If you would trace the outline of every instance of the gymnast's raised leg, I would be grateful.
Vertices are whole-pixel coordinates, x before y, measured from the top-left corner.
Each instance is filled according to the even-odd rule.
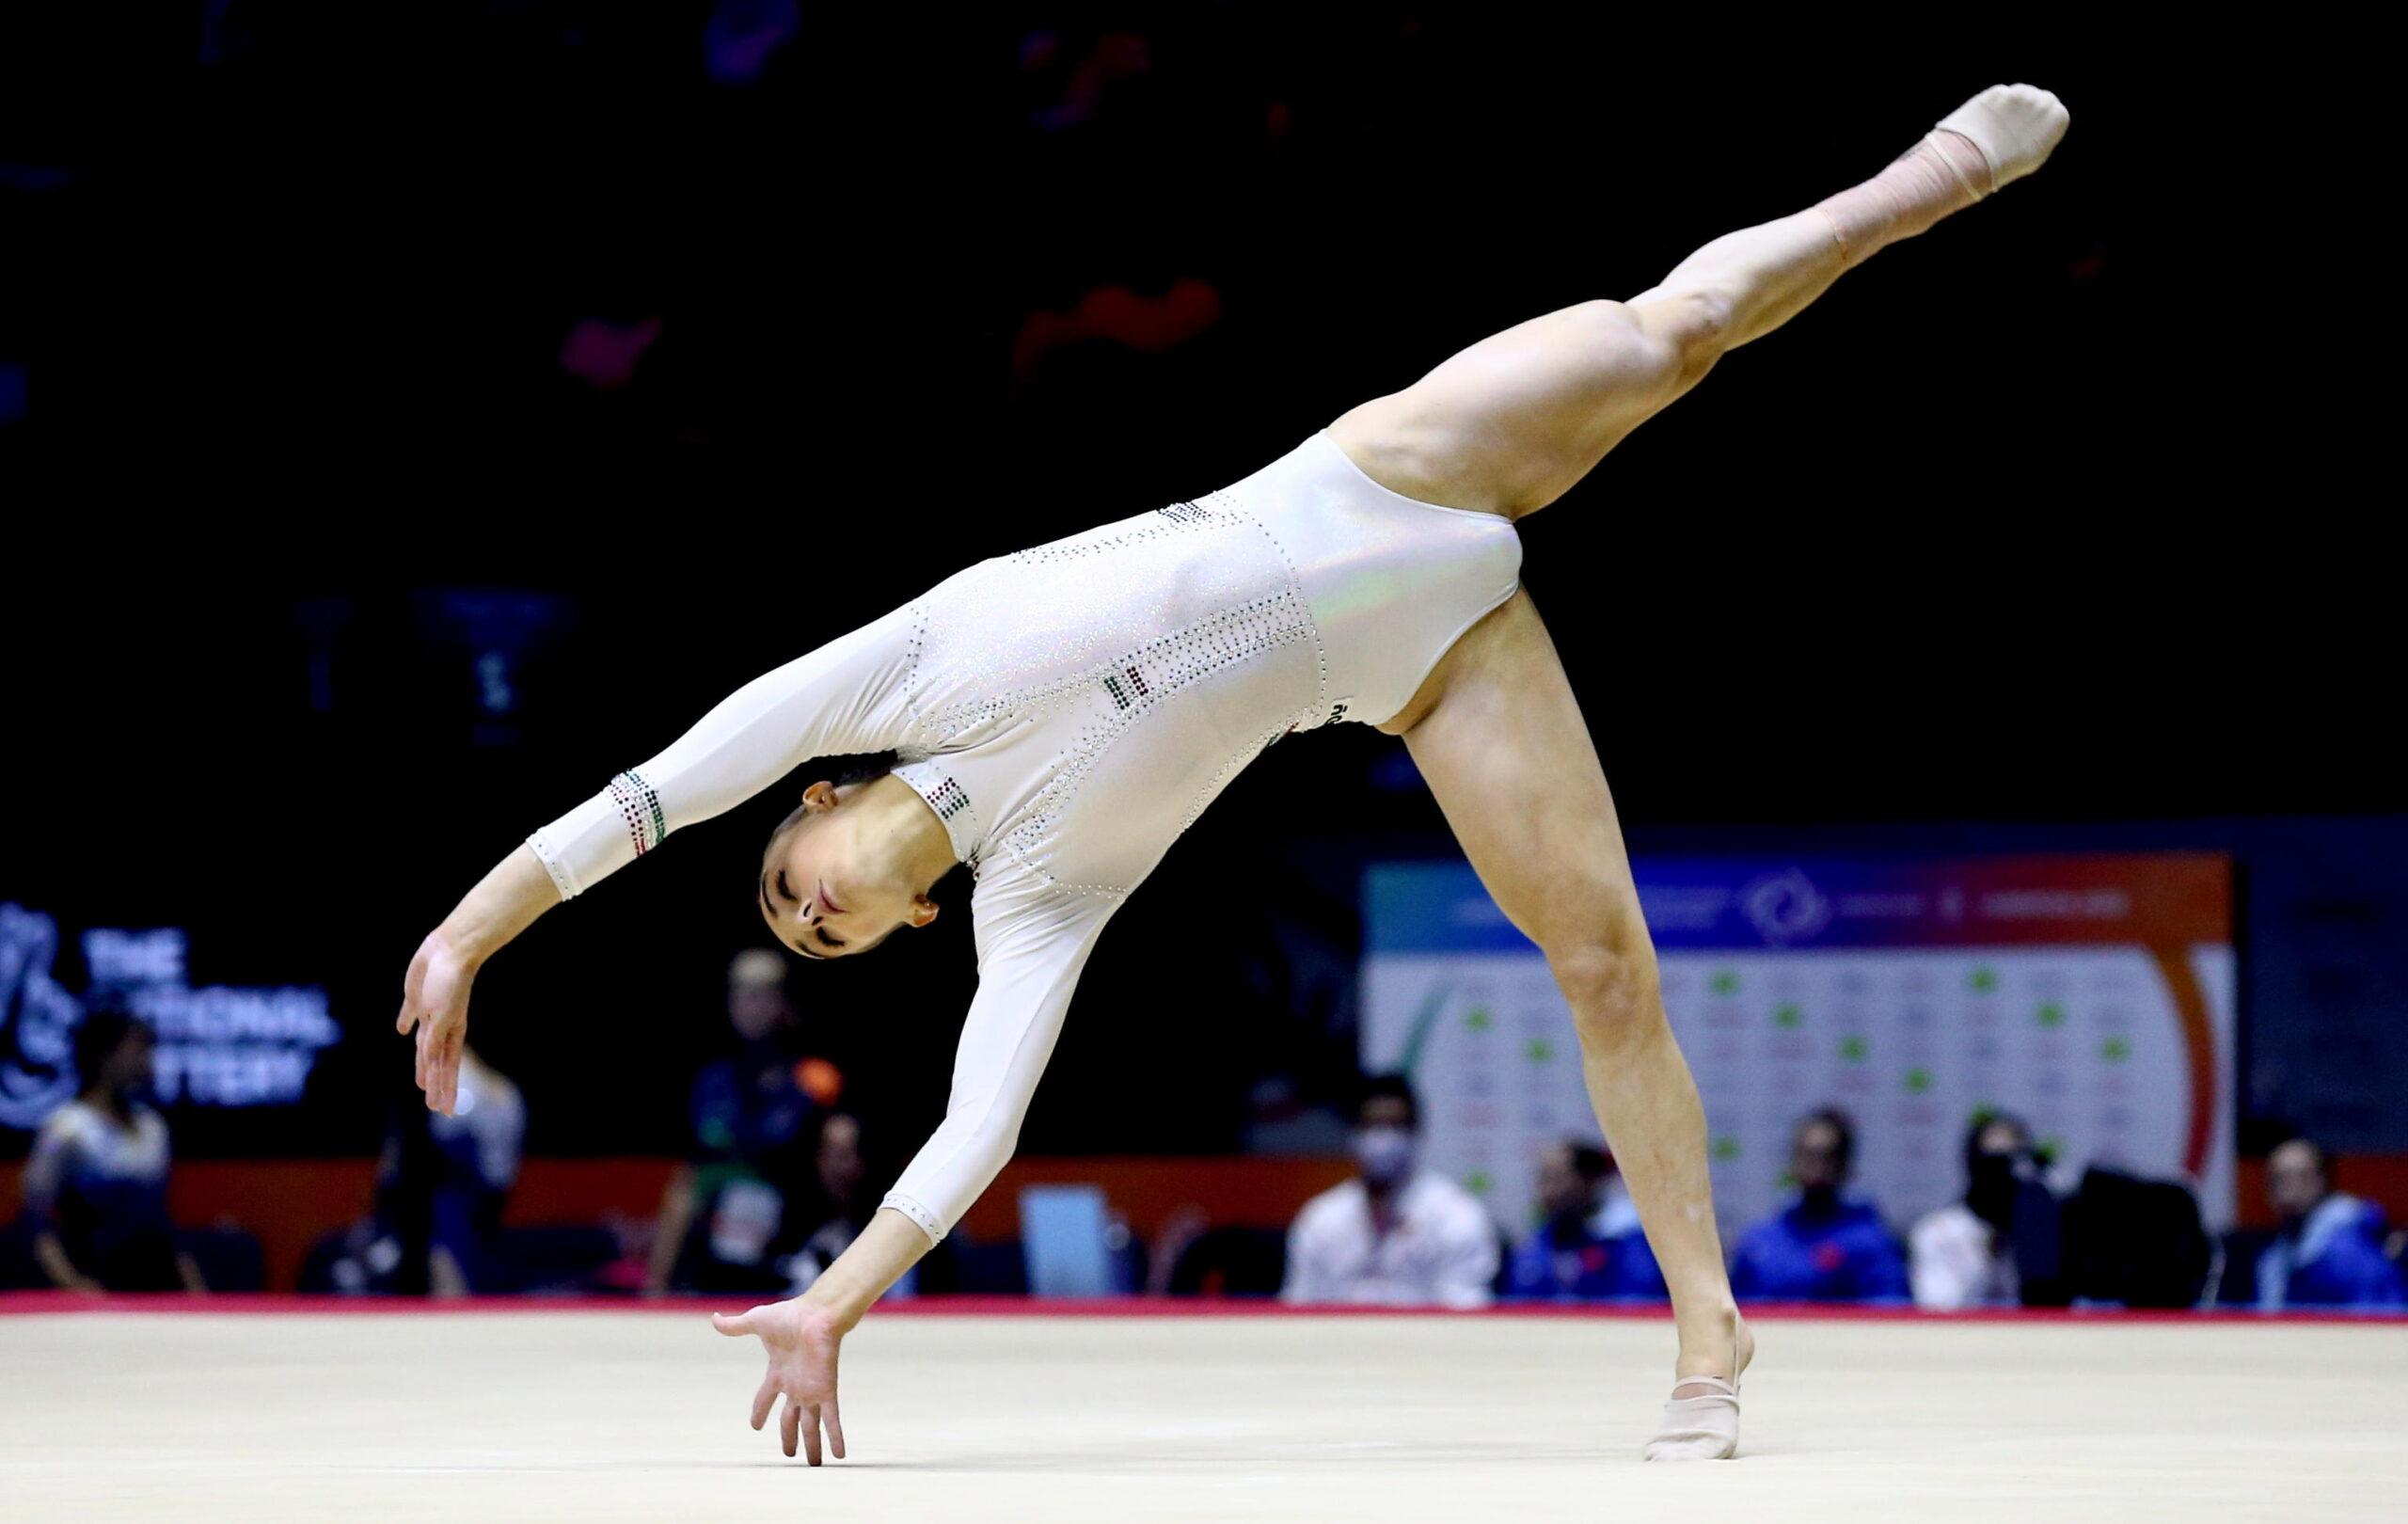
[[[1663,1013],[1656,963],[1605,776],[1569,681],[1527,592],[1516,594],[1460,639],[1406,708],[1381,728],[1402,734],[1469,858],[1505,913],[1542,949],[1571,1008],[1582,1047],[1585,1083],[1669,1284],[1679,1341],[1674,1395],[1649,1458],[1720,1458],[1735,1451],[1738,1381],[1754,1343],[1733,1301],[1712,1208],[1703,1107]],[[1722,353],[1780,327],[1854,264],[2039,167],[2066,130],[2067,112],[2046,90],[1998,86],[1969,102],[1875,179],[1804,212],[1714,240],[1630,302],[1590,302],[1522,323],[1456,354],[1413,386],[1354,409],[1330,426],[1340,448],[1380,483],[1410,497],[1517,517],[1560,498],[1631,430],[1698,382]]]

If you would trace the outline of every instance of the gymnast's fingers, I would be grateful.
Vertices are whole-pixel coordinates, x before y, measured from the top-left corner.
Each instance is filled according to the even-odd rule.
[[[832,1391],[824,1409],[825,1419],[831,1451],[834,1458],[841,1460],[846,1457],[846,1448],[836,1399]]]
[[[716,1312],[711,1315],[712,1325],[716,1330],[728,1337],[740,1337],[752,1333],[752,1311],[731,1316]]]
[[[820,1407],[814,1404],[806,1410],[801,1427],[807,1463],[815,1467],[822,1465],[822,1442],[820,1429]]]
[[[786,1399],[781,1417],[784,1453],[790,1458],[795,1456],[798,1449],[800,1408],[799,1403],[789,1394]]]
[[[773,1375],[766,1374],[753,1399],[750,1421],[751,1426],[756,1432],[763,1428],[777,1398],[778,1389]]]
[[[406,1036],[420,1018],[423,982],[423,961],[421,957],[414,957],[405,974],[404,997],[396,1024],[396,1031]]]
[[[456,1109],[458,1095],[458,1082],[465,1034],[456,1028],[439,1040],[437,1106],[446,1116],[452,1115]]]

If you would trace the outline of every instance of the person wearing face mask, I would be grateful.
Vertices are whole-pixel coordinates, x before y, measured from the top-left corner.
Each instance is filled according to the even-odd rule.
[[[1911,1287],[1917,1307],[1944,1311],[1988,1305],[2012,1305],[2023,1299],[2016,1240],[2020,1203],[2027,1239],[2033,1223],[2041,1215],[2054,1216],[2054,1201],[2042,1182],[2030,1131],[2020,1119],[2005,1112],[1978,1115],[1967,1133],[1964,1152],[1967,1190],[1961,1199],[1918,1218],[1909,1234]]]
[[[1307,1201],[1290,1230],[1283,1300],[1291,1304],[1340,1303],[1473,1308],[1488,1305],[1500,1257],[1499,1238],[1484,1208],[1462,1185],[1418,1167],[1418,1103],[1405,1077],[1390,1073],[1369,1081],[1358,1107],[1354,1145],[1359,1174]]]
[[[1853,1157],[1853,1127],[1846,1114],[1826,1107],[1801,1119],[1794,1137],[1791,1172],[1799,1193],[1784,1210],[1750,1229],[1739,1241],[1733,1270],[1734,1290],[1739,1296],[1798,1300],[1904,1300],[1909,1290],[1899,1251],[1875,1206],[1845,1191]]]
[[[24,1206],[33,1229],[36,1257],[44,1272],[60,1289],[85,1292],[207,1290],[196,1262],[177,1246],[168,1214],[169,1149],[166,1123],[148,1103],[154,1040],[148,1026],[121,1011],[99,1010],[87,1015],[74,1033],[75,1068],[84,1084],[78,1098],[51,1114],[40,1129],[24,1174]]]

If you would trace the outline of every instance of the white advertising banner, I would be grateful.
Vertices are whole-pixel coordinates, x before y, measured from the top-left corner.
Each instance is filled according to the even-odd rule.
[[[1857,1124],[1856,1183],[1898,1229],[1962,1193],[1960,1150],[1971,1118],[1990,1109],[2020,1113],[2065,1169],[2096,1164],[2192,1183],[2211,1230],[2231,1221],[2235,974],[2228,860],[2208,854],[2156,854],[1897,862],[1641,860],[1634,865],[1661,966],[1666,1010],[1704,1100],[1719,1219],[1727,1239],[1783,1201],[1792,1127],[1806,1111],[1833,1104]],[[1423,1098],[1425,1161],[1473,1189],[1516,1238],[1532,1221],[1536,1154],[1562,1139],[1598,1140],[1569,1010],[1537,949],[1505,921],[1466,864],[1385,864],[1367,872],[1361,1058],[1368,1072],[1406,1071]]]

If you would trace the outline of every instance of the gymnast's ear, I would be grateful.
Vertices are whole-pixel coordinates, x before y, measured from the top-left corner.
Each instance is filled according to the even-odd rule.
[[[835,807],[839,801],[834,785],[823,780],[808,785],[802,795],[799,812],[822,813]]]
[[[926,896],[915,896],[907,915],[908,924],[913,927],[925,927],[935,919],[939,912],[939,906]]]

